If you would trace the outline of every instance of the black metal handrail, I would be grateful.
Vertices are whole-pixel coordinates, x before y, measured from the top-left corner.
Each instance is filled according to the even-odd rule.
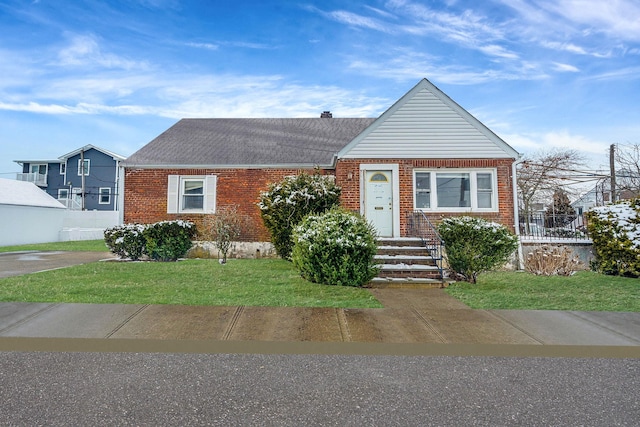
[[[444,243],[436,228],[425,214],[421,211],[408,212],[407,219],[407,232],[409,237],[417,237],[421,239],[423,245],[429,252],[435,263],[441,278],[444,279]]]

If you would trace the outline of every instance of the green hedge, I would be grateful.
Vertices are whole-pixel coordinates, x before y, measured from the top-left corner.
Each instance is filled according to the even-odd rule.
[[[476,284],[478,274],[504,266],[517,248],[517,237],[502,225],[479,218],[466,216],[452,217],[444,219],[437,229],[444,241],[447,261],[450,269],[455,277]]]

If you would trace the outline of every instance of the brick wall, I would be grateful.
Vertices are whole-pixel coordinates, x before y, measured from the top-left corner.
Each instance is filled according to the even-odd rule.
[[[217,175],[217,207],[236,205],[240,214],[247,217],[249,222],[240,239],[244,241],[270,241],[269,233],[263,225],[257,204],[260,192],[266,190],[270,183],[282,180],[285,176],[298,174],[301,170],[296,169],[129,169],[125,170],[124,223],[151,223],[159,221],[181,219],[190,220],[201,226],[204,214],[167,214],[167,191],[168,175]],[[501,223],[513,230],[514,226],[513,199],[513,184],[511,174],[512,159],[480,160],[454,159],[447,160],[409,159],[391,159],[382,161],[381,159],[344,159],[339,161],[335,171],[329,170],[323,173],[336,173],[336,183],[342,187],[341,203],[344,208],[360,211],[360,175],[359,168],[361,163],[372,163],[399,164],[400,192],[401,234],[406,235],[406,215],[413,210],[413,168],[496,168],[498,177],[498,190],[499,212],[477,214],[483,218]],[[447,216],[463,214],[455,213],[438,212],[428,215],[436,222]]]
[[[129,169],[125,170],[124,223],[151,223],[164,220],[173,220],[180,219],[192,221],[201,226],[204,214],[167,214],[167,188],[169,175],[217,175],[217,207],[236,205],[239,213],[248,219],[248,225],[242,234],[241,241],[269,241],[270,237],[262,222],[259,209],[257,205],[260,192],[268,188],[269,183],[280,181],[286,176],[300,173],[298,169]]]
[[[503,224],[513,231],[515,222],[514,213],[512,167],[513,159],[375,159],[340,159],[336,167],[336,183],[342,187],[342,196],[341,203],[347,209],[360,211],[360,164],[399,164],[400,210],[400,223],[401,235],[406,235],[406,213],[413,211],[413,169],[418,168],[493,168],[497,169],[498,191],[498,212],[472,214],[480,217]],[[448,213],[440,211],[436,213],[427,213],[431,220],[437,222],[445,217],[464,214],[457,212]]]

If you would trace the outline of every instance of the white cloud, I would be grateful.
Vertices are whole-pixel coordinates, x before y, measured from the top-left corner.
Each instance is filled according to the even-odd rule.
[[[561,63],[554,63],[554,68],[556,71],[563,72],[579,72],[580,70],[576,67],[572,65]]]
[[[384,32],[391,32],[391,28],[377,19],[371,18],[354,13],[342,10],[338,10],[336,11],[329,12],[325,15],[336,21],[350,26],[366,28]]]
[[[540,44],[544,47],[555,50],[562,51],[583,55],[588,55],[587,51],[582,47],[576,45],[572,43],[562,42],[548,41],[544,41]]]
[[[242,76],[220,75],[145,74],[119,79],[59,79],[39,92],[24,95],[14,102],[0,102],[0,110],[14,111],[56,115],[153,115],[177,119],[185,117],[316,117],[323,111],[328,109],[334,112],[334,117],[376,117],[387,108],[392,100],[367,96],[354,91],[333,86],[305,85],[285,82],[280,75],[248,75]],[[136,99],[135,103],[117,99],[117,95],[129,95]],[[42,99],[57,99],[53,102],[46,102]]]
[[[515,53],[509,51],[503,47],[498,45],[488,45],[479,47],[479,50],[487,55],[509,59],[517,59],[519,56]]]
[[[189,47],[199,48],[207,50],[217,50],[219,49],[219,45],[211,43],[202,43],[190,42],[185,45]]]
[[[604,72],[598,74],[594,74],[585,78],[584,80],[635,80],[640,78],[640,67],[624,67],[612,71]]]
[[[599,156],[605,153],[610,143],[594,140],[582,135],[575,135],[566,130],[554,130],[544,133],[537,133],[519,134],[509,133],[501,134],[502,138],[517,150],[524,154],[531,153],[541,150],[547,150],[555,148],[574,150],[589,156]]]
[[[90,114],[94,115],[101,114],[130,115],[151,114],[156,112],[155,109],[151,109],[138,106],[128,106],[126,105],[114,106],[79,103],[75,105],[44,104],[36,102],[32,102],[21,104],[0,102],[0,110],[4,110],[44,114],[62,115],[75,114]]]
[[[452,84],[468,85],[503,80],[533,80],[542,79],[547,77],[537,65],[527,62],[523,62],[513,66],[509,69],[503,68],[477,68],[464,65],[452,65],[448,58],[441,58],[409,49],[402,49],[379,54],[374,58],[358,57],[348,60],[347,68],[361,74],[400,81],[421,79],[426,77],[436,82]],[[447,65],[441,65],[446,61]]]
[[[209,43],[189,42],[184,44],[189,47],[204,49],[207,50],[215,51],[219,50],[221,46],[228,46],[244,48],[251,49],[257,49],[261,50],[266,49],[274,49],[274,46],[269,45],[264,43],[257,43],[238,41],[221,41],[214,43]]]
[[[539,2],[543,7],[558,14],[573,23],[589,26],[594,31],[607,34],[621,40],[640,41],[640,4],[634,0],[608,0],[604,1],[582,0],[547,0]]]
[[[58,65],[65,67],[80,67],[95,68],[98,66],[110,69],[122,69],[126,70],[143,69],[148,68],[145,63],[125,58],[114,54],[102,52],[97,38],[92,35],[85,35],[71,34],[69,45],[58,52]]]

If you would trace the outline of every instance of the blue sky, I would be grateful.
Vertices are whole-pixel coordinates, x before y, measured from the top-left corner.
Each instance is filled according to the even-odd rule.
[[[0,177],[13,178],[20,169],[13,159],[52,159],[91,143],[127,157],[183,117],[318,117],[322,110],[331,110],[335,117],[377,117],[423,78],[427,78],[521,153],[530,154],[540,149],[563,148],[579,149],[587,156],[591,168],[607,167],[610,143],[640,143],[640,3],[636,0],[447,0],[199,1],[153,0],[101,1],[93,0],[49,1],[0,0]]]

